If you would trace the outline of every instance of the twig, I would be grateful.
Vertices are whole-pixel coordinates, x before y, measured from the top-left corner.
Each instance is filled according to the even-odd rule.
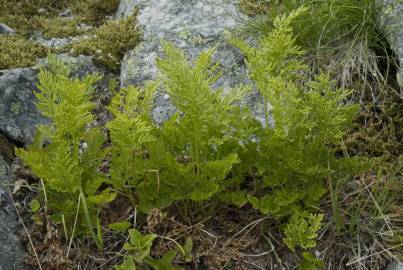
[[[78,201],[76,214],[74,222],[72,234],[70,239],[67,253],[66,258],[67,259],[68,259],[70,250],[71,248],[72,243],[74,236],[74,231],[75,233],[76,224],[78,219],[79,207],[80,209],[81,196],[79,196]]]
[[[213,246],[208,250],[207,249],[207,253],[214,249],[215,245],[216,246],[218,239],[216,236],[205,230],[201,228],[197,228],[200,230],[210,236],[214,238],[215,239],[214,242]]]
[[[383,213],[380,207],[375,198],[374,198],[372,193],[363,179],[362,177],[361,180],[365,186],[370,195],[370,196],[374,202],[374,203],[376,207],[380,213],[384,221],[390,232],[391,233],[385,233],[385,235],[393,236],[394,235],[393,231],[390,226],[388,220],[388,219]]]
[[[403,246],[403,242],[402,244],[400,244],[378,252],[365,256],[353,261],[348,262],[346,265],[347,266],[349,266],[356,263],[361,262],[361,261],[371,257],[375,256],[384,252],[388,252],[390,250],[395,249],[399,247]]]
[[[249,257],[259,257],[272,253],[274,250],[274,246],[272,246],[271,250],[257,254],[249,254],[241,253],[242,256]]]
[[[182,247],[178,242],[173,239],[172,238],[159,235],[157,236],[163,239],[165,239],[171,241],[177,245],[177,246],[180,250],[183,255],[185,255],[186,254]]]
[[[250,227],[252,228],[248,230],[248,231],[241,239],[255,227],[261,222],[269,217],[266,217],[268,216],[264,217],[260,219],[254,221],[247,225],[241,230],[232,236],[227,242],[228,243],[230,243],[235,237],[239,235],[248,228]],[[226,245],[225,243],[224,247]]]

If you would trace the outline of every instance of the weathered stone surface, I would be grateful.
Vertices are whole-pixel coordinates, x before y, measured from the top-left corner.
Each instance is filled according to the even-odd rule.
[[[36,109],[34,91],[37,80],[37,68],[17,68],[19,69],[4,70],[0,72],[0,131],[16,141],[26,143],[30,141],[35,131],[35,126],[47,122],[39,113]]]
[[[1,24],[0,22],[0,35],[15,35],[16,33],[16,31],[5,24]]]
[[[228,88],[247,81],[247,73],[243,64],[243,56],[227,42],[226,37],[231,30],[239,26],[239,15],[232,1],[213,0],[122,0],[116,17],[128,16],[133,12],[133,8],[137,6],[139,10],[138,21],[144,32],[144,41],[126,54],[122,62],[120,79],[123,86],[130,84],[142,85],[147,80],[155,79],[157,72],[155,61],[157,57],[161,56],[161,39],[173,42],[177,46],[182,49],[192,58],[196,57],[202,51],[208,48],[216,47],[214,61],[219,61],[224,72],[222,78],[217,82],[216,87],[223,86]],[[175,110],[166,94],[159,94],[156,98],[156,105],[153,111],[153,117],[156,122],[160,123],[168,118]]]
[[[0,71],[0,132],[6,135],[15,141],[25,144],[31,142],[37,125],[40,124],[45,124],[50,121],[42,117],[36,108],[35,102],[36,100],[34,91],[37,91],[36,85],[37,81],[37,76],[39,69],[39,65],[31,68],[21,68],[5,70]],[[89,57],[74,57],[67,55],[58,56],[65,62],[73,66],[73,75],[78,76],[82,76],[87,73],[92,73],[98,71]],[[42,63],[47,62],[43,60]]]
[[[403,270],[403,262],[392,262],[394,263],[390,263],[386,269],[387,270]]]
[[[12,184],[12,178],[11,169],[0,155],[0,270],[21,270],[30,269],[23,264],[24,251],[19,239],[15,233],[18,227],[18,221],[17,216],[14,210],[14,207],[8,194],[8,186]]]
[[[379,13],[379,23],[391,46],[397,56],[399,62],[400,68],[397,75],[397,79],[401,89],[403,91],[403,0],[377,0],[380,12]]]

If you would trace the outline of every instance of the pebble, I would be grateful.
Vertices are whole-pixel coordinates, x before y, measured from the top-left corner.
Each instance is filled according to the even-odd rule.
[[[16,33],[16,31],[5,24],[0,23],[0,35],[15,35]]]

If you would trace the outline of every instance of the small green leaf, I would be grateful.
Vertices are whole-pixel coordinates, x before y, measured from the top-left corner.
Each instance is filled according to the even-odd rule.
[[[145,257],[149,256],[151,247],[153,242],[153,241],[157,236],[153,234],[150,234],[143,236],[141,234],[138,230],[134,229],[131,229],[128,231],[130,236],[129,242],[125,243],[123,247],[126,250],[134,253],[133,257],[137,262],[141,262],[143,261]]]
[[[35,213],[31,216],[31,220],[35,222],[34,223],[40,226],[44,225],[43,220],[40,214],[39,213]]]
[[[191,238],[189,237],[187,237],[185,243],[182,247],[184,253],[183,255],[186,262],[191,262],[192,260],[192,256],[193,242]]]
[[[41,207],[40,203],[37,199],[33,199],[30,203],[30,210],[31,212],[35,212],[39,211],[40,207]]]
[[[301,264],[300,264],[298,269],[301,270],[316,270],[322,268],[324,265],[323,261],[315,257],[312,253],[308,252],[303,252],[302,256],[303,256]]]
[[[174,259],[175,259],[177,252],[173,250],[171,250],[164,255],[163,258],[159,259],[155,259],[150,257],[145,258],[145,262],[156,270],[183,270],[183,268],[181,267],[172,265]]]
[[[124,221],[118,222],[113,223],[108,225],[108,228],[112,229],[113,231],[120,232],[125,232],[130,228],[131,224],[129,221],[125,220]]]
[[[127,257],[121,265],[116,265],[114,268],[117,270],[136,270],[136,267],[132,257],[130,255],[128,259]]]

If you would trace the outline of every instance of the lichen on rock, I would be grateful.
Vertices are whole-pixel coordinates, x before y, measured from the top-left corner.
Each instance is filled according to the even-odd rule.
[[[143,41],[132,50],[126,53],[122,62],[120,78],[122,85],[136,84],[141,85],[147,81],[155,79],[157,75],[157,69],[155,63],[156,58],[162,56],[161,39],[172,42],[192,58],[196,57],[203,50],[214,47],[216,51],[213,60],[219,62],[223,71],[223,75],[214,87],[228,88],[247,81],[243,58],[239,51],[228,43],[226,36],[230,31],[240,26],[238,18],[240,15],[232,1],[212,0],[189,1],[179,0],[151,0],[147,1],[137,0],[123,0],[117,12],[117,17],[129,16],[135,7],[138,8],[138,24],[143,30]],[[175,110],[168,99],[162,94],[158,94],[155,100],[156,104],[152,114],[154,119],[158,124],[167,119]]]
[[[400,67],[397,73],[397,80],[400,87],[403,92],[403,1],[399,0],[377,0],[378,7],[379,11],[379,21],[380,27],[386,36],[391,47],[395,53],[397,57],[398,63]]]

